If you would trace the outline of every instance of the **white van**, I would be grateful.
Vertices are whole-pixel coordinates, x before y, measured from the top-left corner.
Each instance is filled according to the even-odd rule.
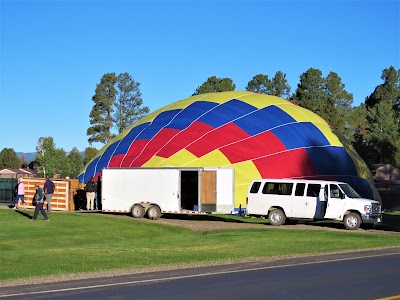
[[[382,221],[381,204],[377,201],[363,198],[347,183],[334,181],[312,180],[280,179],[259,179],[251,182],[247,195],[246,206],[246,215],[262,217],[267,217],[271,225],[283,225],[287,219],[309,219],[318,220],[327,219],[343,221],[346,228],[352,230],[358,229],[362,223],[372,225]]]

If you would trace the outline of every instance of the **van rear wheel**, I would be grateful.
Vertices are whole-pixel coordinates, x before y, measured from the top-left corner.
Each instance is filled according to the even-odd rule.
[[[270,211],[268,215],[268,219],[270,224],[276,226],[277,226],[281,225],[285,223],[286,217],[284,213],[281,209],[275,209],[271,211]]]
[[[132,208],[131,211],[131,215],[135,218],[142,218],[145,214],[145,210],[143,206],[139,204],[135,204]]]
[[[360,227],[361,223],[361,217],[356,213],[348,213],[344,218],[344,225],[346,229],[351,230],[356,230]]]
[[[161,212],[159,207],[155,205],[151,206],[150,206],[147,211],[147,215],[149,219],[156,220],[160,218],[161,216]]]

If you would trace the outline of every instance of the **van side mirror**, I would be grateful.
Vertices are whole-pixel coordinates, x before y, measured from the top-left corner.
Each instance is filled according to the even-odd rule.
[[[341,193],[341,199],[345,199],[345,194],[343,193]]]

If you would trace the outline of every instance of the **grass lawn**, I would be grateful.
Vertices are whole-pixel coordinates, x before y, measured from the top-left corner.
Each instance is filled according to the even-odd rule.
[[[43,221],[40,214],[37,221],[29,221],[34,211],[15,211],[7,209],[0,209],[0,280],[52,275],[134,268],[152,266],[184,264],[194,262],[206,262],[224,260],[237,260],[246,258],[267,257],[298,254],[308,254],[379,247],[400,246],[400,234],[369,233],[342,231],[286,229],[268,226],[264,229],[248,229],[207,232],[194,232],[188,229],[162,225],[150,222],[142,222],[129,218],[111,215],[88,213],[54,212],[50,214],[50,222]],[[390,223],[382,225],[381,229],[400,231],[400,214],[390,214]],[[229,220],[236,218],[248,222],[263,222],[257,219],[244,219],[239,217],[225,216]],[[219,214],[218,218],[225,218]]]

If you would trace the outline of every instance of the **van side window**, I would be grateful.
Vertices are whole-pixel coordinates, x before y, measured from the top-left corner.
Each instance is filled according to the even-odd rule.
[[[270,182],[266,182],[264,186],[262,192],[263,194],[267,194],[286,195],[291,195],[293,187],[293,183]]]
[[[321,186],[320,184],[308,184],[307,192],[307,196],[313,197],[317,197],[319,194]]]
[[[282,183],[281,186],[280,190],[282,195],[291,195],[292,193],[293,187],[293,183]]]
[[[259,189],[261,185],[261,182],[254,182],[250,190],[250,193],[258,193]]]
[[[330,184],[330,197],[333,198],[341,198],[342,194],[339,188],[336,184]]]
[[[296,185],[295,196],[303,196],[304,194],[305,187],[305,183],[297,183]]]
[[[268,182],[264,184],[262,192],[264,194],[274,194],[274,184],[269,182]]]

